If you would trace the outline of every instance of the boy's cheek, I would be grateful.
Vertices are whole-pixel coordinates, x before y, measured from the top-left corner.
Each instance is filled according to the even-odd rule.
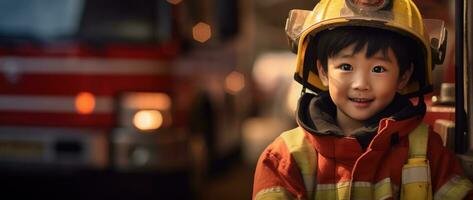
[[[334,76],[331,76],[328,81],[328,85],[329,89],[333,89],[342,88],[349,84],[350,80],[349,78],[342,78]]]

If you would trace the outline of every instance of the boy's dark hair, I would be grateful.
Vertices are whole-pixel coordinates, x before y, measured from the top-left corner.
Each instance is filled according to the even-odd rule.
[[[367,46],[366,57],[369,58],[381,50],[384,56],[387,56],[388,49],[391,48],[398,62],[400,69],[400,75],[402,75],[411,64],[415,62],[413,59],[415,52],[411,52],[418,49],[412,46],[415,41],[392,31],[367,27],[355,26],[347,26],[343,27],[338,27],[331,30],[326,30],[319,33],[316,38],[313,38],[310,45],[316,45],[315,48],[317,59],[319,59],[323,67],[324,71],[327,71],[327,62],[328,58],[333,57],[343,49],[355,43],[354,52],[352,53],[357,53],[363,49],[366,44]],[[312,70],[316,70],[315,66]]]

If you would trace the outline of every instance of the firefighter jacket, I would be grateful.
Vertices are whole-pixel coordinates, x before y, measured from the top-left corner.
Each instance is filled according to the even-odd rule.
[[[335,119],[336,108],[326,92],[318,96],[311,94],[305,94],[300,98],[297,114],[297,120],[299,127],[291,131],[284,133],[273,141],[264,151],[259,158],[255,173],[253,191],[253,199],[433,199],[463,199],[471,190],[472,184],[463,174],[460,164],[453,153],[444,147],[440,136],[425,126],[421,125],[422,118],[425,112],[425,106],[423,102],[415,106],[405,97],[397,95],[391,104],[381,112],[366,122],[364,127],[354,131],[347,137],[336,124]],[[415,140],[413,132],[424,133],[424,141]],[[421,147],[425,155],[415,156],[414,146]],[[412,145],[413,140],[426,145]],[[290,140],[297,140],[298,134],[301,139],[288,145]]]

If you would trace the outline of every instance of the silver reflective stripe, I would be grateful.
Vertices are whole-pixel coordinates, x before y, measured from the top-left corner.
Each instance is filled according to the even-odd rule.
[[[372,187],[373,184],[369,182],[360,181],[358,182],[353,182],[353,186],[356,187]]]
[[[150,74],[166,74],[169,68],[169,63],[152,60],[124,59],[104,59],[82,58],[30,58],[8,57],[0,58],[0,72],[18,74],[26,73],[31,74],[107,74],[105,75],[121,74],[126,75],[141,74],[145,75]]]
[[[346,199],[350,195],[352,199],[360,199],[364,200],[373,199],[380,200],[387,199],[394,196],[392,195],[397,193],[396,186],[391,184],[391,180],[388,176],[388,178],[383,179],[378,182],[374,184],[370,182],[362,181],[351,182],[351,195],[349,191],[350,189],[350,181],[347,181],[335,184],[316,184],[316,197],[319,199]]]
[[[427,168],[425,166],[423,167],[414,167],[404,168],[402,172],[402,183],[405,184],[421,182],[429,182],[429,176]]]
[[[350,181],[345,181],[347,182],[343,182],[335,184],[317,184],[316,186],[318,191],[319,190],[331,190],[339,188],[348,187],[350,183]]]
[[[34,112],[55,113],[77,113],[75,105],[76,98],[73,96],[28,96],[20,95],[22,96],[10,95],[0,95],[0,111]],[[113,100],[111,97],[103,96],[95,97],[95,105],[92,113],[111,113],[113,110]]]
[[[391,183],[391,179],[388,177],[389,178],[385,178],[375,184],[375,188],[378,188],[387,183]]]

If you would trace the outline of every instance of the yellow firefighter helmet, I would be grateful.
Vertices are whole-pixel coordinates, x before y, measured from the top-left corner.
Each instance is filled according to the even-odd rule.
[[[303,63],[307,60],[306,56],[314,56],[314,53],[307,53],[309,41],[319,33],[324,30],[331,29],[341,26],[360,26],[384,29],[393,31],[413,39],[417,45],[420,52],[417,59],[420,66],[414,66],[414,73],[409,83],[400,93],[409,96],[414,96],[427,93],[432,90],[432,71],[434,64],[441,64],[445,56],[446,38],[447,31],[442,20],[423,19],[416,5],[410,0],[321,0],[312,11],[308,10],[291,10],[288,18],[286,22],[286,31],[291,48],[297,55],[297,62],[296,66],[295,79],[305,87],[317,92],[327,90],[321,82],[315,70],[309,70],[308,68],[315,68],[315,63]]]

